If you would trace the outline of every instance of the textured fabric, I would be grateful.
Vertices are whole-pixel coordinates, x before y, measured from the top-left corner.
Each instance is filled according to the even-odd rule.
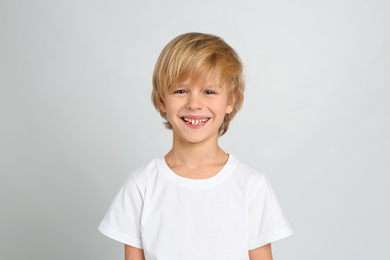
[[[143,248],[147,260],[189,260],[194,259],[211,260],[240,260],[249,259],[248,250],[256,248],[291,235],[292,231],[278,203],[274,193],[265,175],[230,155],[229,159],[222,170],[212,178],[199,180],[184,178],[171,171],[164,159],[156,159],[131,174],[117,195],[101,223],[98,229],[105,235],[126,244],[139,248]]]

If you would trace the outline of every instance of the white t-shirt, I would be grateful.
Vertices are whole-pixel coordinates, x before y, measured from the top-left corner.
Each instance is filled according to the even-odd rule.
[[[167,165],[164,159],[156,159],[131,174],[115,198],[99,227],[101,232],[111,238],[121,242],[144,250],[146,260],[249,260],[248,251],[286,237],[293,233],[278,203],[274,193],[265,175],[253,168],[241,162],[230,154],[228,161],[220,172],[208,179],[188,179],[175,174]]]

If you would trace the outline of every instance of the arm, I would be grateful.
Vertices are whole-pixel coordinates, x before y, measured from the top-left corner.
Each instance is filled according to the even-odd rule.
[[[249,254],[250,260],[273,260],[272,256],[271,245],[272,244],[267,244],[267,245],[251,250],[249,250]]]
[[[130,246],[126,244],[125,245],[125,260],[145,260],[144,254],[143,250],[135,247]]]

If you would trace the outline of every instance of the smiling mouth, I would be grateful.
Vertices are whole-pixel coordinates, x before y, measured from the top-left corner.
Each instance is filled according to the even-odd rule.
[[[189,124],[194,125],[202,125],[206,123],[210,118],[197,119],[193,119],[184,117],[182,117],[182,120]]]

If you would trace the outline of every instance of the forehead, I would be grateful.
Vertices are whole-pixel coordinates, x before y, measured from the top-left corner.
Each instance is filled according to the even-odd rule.
[[[186,89],[192,91],[205,91],[209,90],[216,91],[221,94],[225,92],[228,99],[229,99],[234,96],[233,92],[227,83],[223,83],[221,84],[215,81],[205,81],[191,80],[187,80],[183,82],[175,85],[165,91],[164,91],[163,95],[169,95],[178,90],[182,89]]]
[[[179,87],[185,87],[183,86],[192,87],[200,87],[204,88],[208,87],[219,88],[223,88],[230,96],[230,85],[223,77],[221,72],[212,67],[207,69],[207,66],[202,68],[196,68],[190,67],[190,69],[186,69],[177,75],[171,78],[170,82],[163,87],[162,92],[163,95],[167,94]]]
[[[212,80],[198,80],[188,79],[184,81],[177,84],[176,85],[176,86],[181,87],[206,87],[221,88],[225,85],[223,84],[221,85],[218,81]]]
[[[177,84],[169,89],[167,93],[174,91],[175,91],[180,88],[191,89],[198,89],[203,91],[206,90],[210,90],[221,91],[226,92],[229,96],[230,94],[230,89],[228,88],[228,84],[224,83],[220,84],[219,82],[213,81],[200,81],[202,82],[197,81],[187,80],[183,82],[178,84]]]
[[[178,77],[177,78],[175,83],[173,83],[171,87],[181,86],[185,85],[190,86],[217,86],[222,87],[220,86],[224,85],[221,81],[220,77],[214,70],[213,72],[209,71],[193,71],[191,72],[183,73]]]

